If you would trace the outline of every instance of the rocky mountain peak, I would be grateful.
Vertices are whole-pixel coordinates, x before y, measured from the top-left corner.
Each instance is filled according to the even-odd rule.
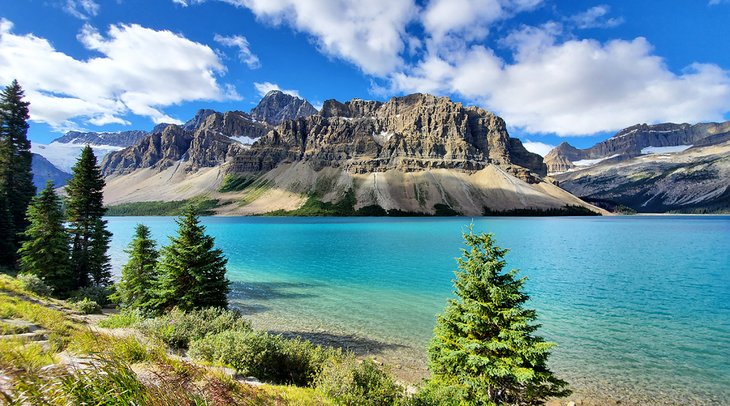
[[[90,132],[70,131],[60,137],[53,140],[52,142],[74,144],[102,145],[124,147],[132,145],[147,135],[147,131],[135,130],[114,132]]]
[[[196,112],[194,117],[186,122],[182,127],[185,131],[194,131],[202,125],[209,116],[216,114],[221,114],[214,110],[208,109],[201,109]]]
[[[283,92],[278,90],[272,90],[263,97],[256,107],[252,109],[250,114],[253,119],[273,125],[277,125],[287,120],[291,120],[312,115],[317,114],[317,110],[307,101],[298,97]]]
[[[478,107],[466,107],[447,98],[423,94],[391,98],[387,103],[354,99],[344,103],[334,100],[326,100],[320,114],[287,122],[261,139],[251,149],[235,157],[230,170],[246,172],[268,171],[285,161],[307,161],[316,169],[328,167],[341,167],[352,173],[382,172],[393,169],[407,172],[438,168],[467,170],[478,170],[490,163],[501,165],[524,179],[532,180],[530,172],[540,176],[546,173],[542,158],[525,150],[519,140],[509,138],[504,120]]]

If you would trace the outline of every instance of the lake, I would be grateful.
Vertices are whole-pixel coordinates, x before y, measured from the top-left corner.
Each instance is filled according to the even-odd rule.
[[[475,232],[493,232],[499,246],[510,249],[508,264],[529,278],[526,288],[531,297],[528,306],[537,309],[542,335],[557,344],[549,363],[555,372],[570,382],[578,395],[596,399],[621,400],[623,404],[730,404],[730,216],[628,216],[622,217],[512,218],[319,218],[207,217],[202,220],[227,256],[232,304],[250,317],[257,327],[284,333],[300,333],[325,342],[344,343],[358,353],[378,355],[406,376],[417,377],[425,373],[426,349],[436,317],[452,294],[451,281],[463,243],[461,233],[473,222]],[[173,217],[109,217],[109,228],[114,235],[110,252],[116,274],[127,258],[123,251],[137,223],[147,224],[160,245],[177,230]]]

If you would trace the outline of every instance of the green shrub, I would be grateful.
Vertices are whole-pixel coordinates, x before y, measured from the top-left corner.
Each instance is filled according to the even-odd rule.
[[[355,405],[370,405],[374,406],[385,405],[395,405],[405,403],[405,397],[403,388],[395,382],[394,377],[370,360],[365,360],[359,363],[353,358],[334,360],[326,364],[316,380],[316,387],[321,391],[342,404]]]
[[[460,406],[459,399],[463,397],[463,390],[457,386],[453,386],[441,383],[434,380],[430,380],[423,384],[419,389],[409,400],[408,404],[411,406]]]
[[[101,306],[96,302],[87,298],[83,298],[82,300],[76,301],[71,303],[73,308],[78,311],[84,314],[101,314]]]
[[[101,306],[106,306],[113,303],[112,298],[115,292],[115,288],[112,286],[105,286],[93,285],[91,286],[83,287],[71,293],[68,301],[77,302],[87,299],[95,302]]]
[[[23,288],[26,290],[41,296],[51,296],[52,292],[52,288],[47,285],[43,280],[36,275],[32,274],[20,274],[17,278]]]
[[[142,322],[143,318],[140,312],[135,309],[126,309],[116,314],[114,314],[105,319],[104,319],[99,322],[99,326],[105,328],[122,328],[131,327]]]
[[[235,311],[216,308],[208,308],[186,312],[176,309],[162,316],[142,321],[139,325],[141,330],[159,339],[169,346],[175,349],[186,349],[192,341],[199,339],[211,334],[215,334],[225,331],[251,331],[250,323],[241,317],[240,313]]]
[[[254,376],[265,381],[306,386],[312,384],[314,380],[320,373],[325,363],[331,359],[341,357],[341,351],[323,348],[299,339],[286,339],[279,336],[253,331],[226,331],[219,334],[211,335],[191,343],[188,355],[195,359],[228,365],[236,369],[241,374]]]

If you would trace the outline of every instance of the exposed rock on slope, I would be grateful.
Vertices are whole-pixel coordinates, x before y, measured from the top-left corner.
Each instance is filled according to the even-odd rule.
[[[526,181],[536,181],[547,172],[540,156],[527,151],[518,140],[509,138],[504,120],[478,107],[465,107],[446,98],[420,94],[408,96],[395,98],[386,103],[355,99],[344,104],[333,100],[325,101],[322,114],[286,122],[263,138],[251,149],[234,157],[230,171],[235,172],[258,172],[271,170],[282,162],[307,161],[317,170],[327,167],[339,167],[353,173],[380,172],[393,169],[407,172],[441,168],[446,169],[479,170],[491,163],[499,165]]]
[[[484,110],[452,102],[447,98],[417,94],[393,99],[385,103],[355,99],[346,103],[330,100],[325,102],[321,113],[282,122],[248,148],[234,141],[232,133],[259,130],[242,115],[227,117],[236,125],[226,125],[226,115],[210,115],[193,134],[179,127],[169,127],[157,137],[149,137],[133,147],[109,156],[103,163],[103,172],[109,176],[105,193],[108,204],[150,200],[178,200],[202,195],[219,200],[225,205],[218,210],[223,214],[250,214],[297,209],[310,199],[326,202],[346,202],[355,209],[377,206],[381,209],[433,214],[439,206],[465,215],[480,215],[484,210],[551,209],[574,205],[595,209],[557,187],[542,180],[547,171],[541,157],[525,150],[520,141],[509,137],[502,119]]]
[[[619,204],[630,207],[640,212],[730,212],[730,141],[716,145],[690,148],[682,152],[674,153],[643,155],[617,162],[604,162],[585,169],[566,172],[555,175],[561,186],[576,195],[598,203]]]
[[[231,151],[246,148],[238,141],[242,138],[252,140],[261,137],[271,128],[264,124],[255,122],[246,113],[235,111],[223,113],[200,110],[194,119],[183,126],[169,125],[160,133],[153,133],[141,140],[134,146],[109,154],[101,163],[102,173],[107,176],[114,174],[125,174],[141,168],[153,168],[164,169],[183,162],[188,162],[187,171],[203,167],[210,167],[223,164]],[[191,123],[196,123],[194,128]]]
[[[626,128],[620,131],[612,137],[588,149],[577,149],[566,143],[561,144],[546,155],[544,160],[550,173],[559,173],[576,167],[575,162],[586,160],[613,159],[619,160],[641,155],[644,149],[653,147],[690,146],[711,145],[730,140],[730,122],[722,123],[705,123],[693,125],[687,124],[675,124],[669,123],[653,125],[641,124]]]
[[[274,90],[267,93],[258,104],[256,107],[251,110],[251,117],[257,120],[273,125],[277,125],[285,121],[313,115],[317,114],[317,110],[307,101],[298,97],[287,94],[277,90]]]

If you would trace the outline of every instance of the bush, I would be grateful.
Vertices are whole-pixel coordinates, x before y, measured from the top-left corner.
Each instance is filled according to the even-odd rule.
[[[186,349],[192,341],[200,339],[208,335],[215,334],[225,331],[250,331],[251,327],[249,322],[241,317],[240,313],[235,311],[216,308],[208,308],[186,312],[176,309],[162,316],[142,321],[139,325],[141,330],[159,339],[169,346],[175,349]]]
[[[52,288],[47,285],[43,280],[36,275],[32,274],[20,274],[17,278],[23,288],[26,290],[41,296],[51,296],[52,292]]]
[[[463,397],[463,390],[458,387],[440,383],[434,380],[429,380],[410,398],[409,405],[414,406],[459,406],[460,404],[458,400]]]
[[[144,319],[141,313],[135,309],[126,309],[116,314],[114,314],[104,319],[99,322],[99,326],[105,328],[122,328],[131,327],[139,323]]]
[[[333,360],[325,365],[316,381],[316,387],[339,403],[361,405],[394,405],[404,403],[405,399],[403,388],[396,383],[392,375],[380,368],[371,359],[359,363],[353,358]]]
[[[81,301],[85,299],[96,302],[101,306],[106,306],[113,303],[112,296],[113,298],[116,289],[112,286],[108,286],[91,285],[93,286],[83,287],[71,293],[68,301],[77,302]]]
[[[76,301],[71,303],[73,308],[78,311],[84,314],[101,314],[101,306],[96,302],[87,298],[83,298],[82,300]]]
[[[299,339],[286,339],[282,337],[254,331],[226,331],[221,333],[209,336],[191,343],[188,355],[195,359],[228,365],[236,369],[240,374],[253,376],[265,381],[306,386],[312,384],[314,380],[320,373],[324,364],[331,359],[341,357],[341,351],[323,348]]]

